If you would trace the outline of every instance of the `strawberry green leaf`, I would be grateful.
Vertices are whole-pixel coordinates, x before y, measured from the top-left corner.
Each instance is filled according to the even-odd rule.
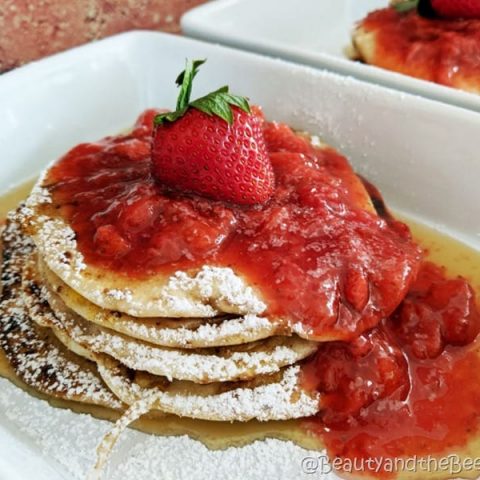
[[[401,2],[394,5],[394,7],[397,12],[403,13],[417,8],[418,6],[419,0],[406,0]]]
[[[232,95],[227,92],[224,96],[227,100],[230,105],[236,106],[247,113],[251,113],[250,107],[248,101],[245,97]]]
[[[244,97],[233,95],[229,92],[229,86],[224,86],[196,100],[190,102],[193,80],[198,72],[199,68],[206,60],[187,60],[185,70],[180,73],[176,80],[176,84],[181,88],[177,100],[176,111],[157,115],[154,119],[154,125],[160,125],[166,122],[174,122],[183,116],[189,108],[194,108],[205,113],[210,116],[215,115],[227,122],[229,124],[233,124],[233,114],[232,107],[236,107],[250,114],[250,107],[247,99]]]
[[[185,113],[187,109],[186,107],[185,109],[181,110],[176,110],[176,111],[159,114],[155,116],[154,121],[154,125],[160,125],[167,121],[169,122],[173,122],[177,120],[182,117]]]
[[[231,125],[233,122],[232,106],[236,106],[247,113],[250,113],[250,108],[246,98],[230,94],[228,90],[228,86],[225,86],[213,92],[190,103],[190,106],[199,110],[209,115],[215,115],[221,118]]]

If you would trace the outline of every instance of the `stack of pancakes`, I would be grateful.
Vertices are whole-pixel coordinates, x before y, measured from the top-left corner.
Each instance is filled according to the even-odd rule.
[[[7,357],[21,379],[29,385],[51,396],[119,409],[123,409],[154,393],[156,398],[152,409],[187,417],[219,421],[278,420],[314,415],[319,409],[319,394],[302,389],[300,362],[316,352],[317,342],[302,338],[284,323],[260,315],[265,306],[248,285],[228,269],[205,267],[192,276],[180,271],[168,279],[138,281],[126,280],[82,263],[71,231],[57,214],[40,181],[25,204],[10,214],[3,235],[3,284],[1,338]]]
[[[27,201],[9,215],[3,234],[2,296],[0,306],[0,343],[19,378],[28,385],[50,396],[126,411],[129,421],[150,410],[198,419],[217,421],[283,420],[316,415],[322,408],[322,395],[303,378],[302,366],[318,349],[319,342],[342,340],[328,332],[314,332],[296,319],[269,315],[269,305],[258,288],[229,265],[203,263],[197,268],[165,274],[158,273],[145,277],[126,276],[104,266],[87,262],[77,243],[76,234],[53,195],[55,185],[48,183],[53,166],[41,176]],[[374,217],[387,211],[376,196],[376,190],[361,180],[349,166],[342,169],[332,166],[330,174],[331,185],[344,189],[358,211],[369,218],[373,217],[380,239],[388,233],[386,222]],[[402,276],[395,279],[390,275],[386,293],[372,284],[369,295],[377,302],[388,294],[393,305],[398,304],[413,274],[418,250],[406,240],[405,252],[399,247],[396,256],[389,259],[382,274],[387,276],[402,266]],[[337,324],[352,317],[352,306],[334,290],[332,297],[338,312]],[[315,149],[336,153],[315,139]],[[375,244],[371,254],[379,256]],[[302,133],[299,140],[304,144],[306,136]],[[351,325],[351,334],[356,335],[355,325]],[[382,318],[376,309],[376,323]]]

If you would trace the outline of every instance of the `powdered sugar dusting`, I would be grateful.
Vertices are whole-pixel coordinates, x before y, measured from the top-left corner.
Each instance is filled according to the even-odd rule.
[[[48,263],[52,263],[57,270],[67,271],[71,268],[76,274],[86,269],[83,257],[77,248],[74,231],[60,219],[51,218],[46,215],[40,214],[42,206],[49,205],[53,202],[48,188],[43,186],[48,172],[48,167],[40,176],[24,204],[20,206],[15,215],[19,224],[28,229],[33,228],[36,238],[35,243],[41,248],[42,254]]]
[[[61,304],[61,300],[45,288],[40,288],[38,298],[33,295],[25,295],[33,319],[42,324],[48,322],[50,326],[61,331],[75,343],[90,351],[107,354],[120,361],[125,365],[135,370],[141,370],[172,379],[190,380],[198,383],[231,381],[252,378],[257,375],[277,372],[281,367],[292,364],[315,352],[317,344],[294,337],[274,337],[253,345],[215,349],[213,352],[196,350],[192,351],[153,346],[96,326],[65,310],[65,306]],[[55,316],[45,305],[44,298],[54,308]]]
[[[32,210],[39,206],[43,204],[48,204],[52,203],[52,199],[48,189],[43,186],[48,170],[48,168],[41,173],[39,178],[33,188],[28,198],[25,203],[25,208],[32,209]]]
[[[218,346],[225,344],[235,337],[242,337],[243,341],[247,342],[267,337],[274,334],[278,327],[267,318],[254,315],[247,315],[240,318],[227,319],[223,320],[218,323],[205,323],[194,329],[182,327],[178,328],[158,328],[130,320],[123,320],[121,328],[123,333],[158,344],[168,346],[188,347],[192,345],[198,345],[203,347]],[[97,318],[97,321],[101,322],[101,318]]]
[[[281,320],[268,318],[250,314],[237,318],[191,319],[140,319],[118,312],[102,309],[81,297],[47,268],[43,262],[39,262],[39,268],[41,275],[42,281],[47,288],[58,295],[68,308],[87,320],[131,337],[149,342],[156,345],[185,348],[203,348],[215,346],[232,345],[251,342],[283,332],[286,327]]]
[[[6,304],[6,312],[1,315],[11,315],[8,322],[3,322],[1,344],[9,356],[17,374],[28,385],[44,393],[56,397],[116,408],[121,408],[121,404],[116,398],[105,386],[93,369],[85,369],[85,366],[66,358],[58,348],[51,343],[47,344],[41,337],[37,337],[35,330],[30,327],[28,317],[18,314],[19,307],[14,313]]]
[[[241,335],[248,341],[250,336],[256,336],[260,330],[264,332],[263,335],[267,336],[274,333],[277,328],[277,326],[267,318],[249,314],[241,318],[227,319],[217,324],[210,324],[208,323],[200,325],[196,330],[190,330],[185,328],[175,329],[166,329],[158,332],[159,336],[162,336],[166,342],[175,342],[182,345],[197,343],[216,345],[224,339]]]
[[[112,479],[135,478],[135,474],[142,475],[144,471],[154,472],[160,478],[172,478],[172,471],[179,480],[187,479],[206,480],[214,478],[220,478],[226,480],[238,480],[240,471],[243,479],[266,479],[287,480],[312,478],[312,476],[303,472],[301,467],[302,459],[308,456],[317,458],[322,457],[326,460],[326,455],[322,452],[310,452],[289,442],[283,442],[271,439],[256,442],[241,448],[231,448],[221,451],[211,451],[198,442],[194,443],[186,437],[178,437],[162,444],[162,454],[160,458],[157,453],[159,448],[154,438],[148,438],[135,446],[122,464],[116,466],[116,470],[112,474]],[[333,474],[326,474],[321,476],[322,480],[330,480],[339,479]],[[183,451],[189,455],[179,454]]]
[[[149,478],[184,480],[209,480],[219,478],[227,480],[238,480],[241,471],[244,478],[274,478],[280,480],[303,479],[312,478],[301,471],[301,460],[307,456],[319,457],[321,452],[310,452],[290,442],[271,439],[256,442],[240,448],[233,447],[219,451],[212,451],[201,443],[186,436],[172,437],[161,437],[149,435],[128,429],[122,436],[112,455],[104,478],[110,480],[129,480]],[[96,446],[100,440],[111,428],[112,424],[86,415],[52,407],[47,402],[34,398],[4,379],[0,379],[0,413],[13,427],[11,431],[22,443],[26,441],[32,446],[33,451],[51,460],[64,477],[76,480],[84,480],[94,463]],[[333,480],[337,478],[332,475],[321,478],[327,480]]]
[[[296,365],[288,367],[282,372],[280,379],[255,386],[235,388],[214,394],[207,394],[208,386],[198,386],[179,392],[173,391],[164,391],[159,387],[143,387],[136,383],[131,381],[125,370],[120,364],[108,359],[100,358],[98,366],[102,378],[121,400],[128,404],[132,404],[141,399],[154,394],[158,396],[154,408],[162,411],[192,418],[221,421],[247,421],[255,418],[261,421],[289,419],[310,416],[316,414],[319,409],[319,394],[309,394],[301,389],[299,385],[300,366]]]
[[[290,327],[292,331],[298,335],[303,338],[311,338],[313,334],[313,328],[304,324],[300,322],[296,322],[292,324],[291,323]]]
[[[40,250],[43,257],[50,266],[57,271],[73,272],[75,274],[79,274],[87,268],[82,254],[78,251],[75,232],[58,219],[49,219],[44,216],[40,216],[37,220],[41,226],[35,235],[37,246],[41,246]]]
[[[5,261],[3,262],[2,277],[3,292],[0,307],[0,315],[2,319],[0,326],[0,343],[19,377],[32,387],[53,396],[117,408],[121,408],[121,403],[105,386],[95,370],[94,366],[77,362],[61,352],[48,336],[48,333],[34,326],[29,317],[23,297],[20,293],[22,264],[24,259],[30,254],[33,248],[32,242],[21,234],[17,224],[10,222],[7,226],[3,235]]]
[[[105,295],[114,299],[119,300],[123,300],[127,302],[127,303],[131,303],[133,299],[133,295],[131,291],[128,289],[121,290],[117,289],[109,289],[104,292],[104,296]]]
[[[257,296],[251,287],[246,287],[245,282],[230,268],[204,266],[196,275],[192,277],[183,272],[177,272],[170,280],[167,287],[170,302],[175,303],[177,299],[182,297],[181,293],[185,291],[197,291],[201,299],[208,301],[213,301],[216,307],[221,311],[236,313],[244,313],[259,314],[266,310],[266,305]]]

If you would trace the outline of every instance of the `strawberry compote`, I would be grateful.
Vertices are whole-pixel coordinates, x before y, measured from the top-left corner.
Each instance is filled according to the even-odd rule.
[[[447,279],[442,268],[426,262],[405,300],[389,319],[350,343],[336,342],[323,344],[314,358],[305,366],[304,373],[306,384],[322,393],[324,409],[318,416],[305,422],[305,427],[323,437],[331,458],[355,461],[360,473],[380,473],[384,476],[401,472],[392,470],[386,459],[425,457],[461,451],[480,431],[480,378],[477,373],[480,369],[480,345],[475,340],[480,328],[480,313],[476,305],[474,291],[463,278]],[[375,471],[379,464],[368,459],[382,461],[385,468]],[[418,476],[423,472],[418,463]]]
[[[370,206],[368,197],[346,159],[330,148],[314,148],[306,138],[295,134],[287,125],[265,122],[263,128],[276,179],[275,195],[267,203],[246,207],[211,200],[195,195],[166,188],[152,176],[150,149],[154,111],[147,111],[140,117],[131,134],[107,138],[97,143],[79,145],[62,158],[49,172],[46,182],[53,198],[53,204],[75,231],[79,248],[88,263],[131,277],[142,278],[181,270],[188,271],[206,264],[233,268],[260,292],[268,305],[268,314],[301,323],[314,336],[337,339],[352,338],[392,313],[403,298],[416,273],[421,255],[406,226],[393,220],[378,217]]]
[[[374,64],[384,68],[449,86],[469,88],[465,84],[471,84],[469,89],[478,89],[478,77],[480,73],[480,19],[453,19],[453,20],[425,18],[419,15],[415,9],[407,13],[398,13],[393,7],[371,12],[361,24],[365,29],[376,34]]]

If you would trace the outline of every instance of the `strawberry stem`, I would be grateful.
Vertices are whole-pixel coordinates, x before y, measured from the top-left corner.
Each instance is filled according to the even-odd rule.
[[[188,107],[190,100],[193,82],[194,78],[198,72],[199,67],[206,62],[206,59],[200,60],[196,60],[192,61],[187,59],[186,62],[186,66],[185,70],[180,73],[176,80],[177,86],[180,86],[180,91],[177,100],[176,110],[182,110]]]
[[[194,101],[190,102],[193,80],[198,72],[200,66],[206,62],[206,60],[194,60],[192,61],[187,59],[185,70],[180,73],[176,79],[176,83],[180,88],[175,111],[157,115],[154,119],[154,125],[161,125],[167,122],[174,122],[183,116],[189,108],[194,108],[210,116],[214,115],[219,117],[231,125],[233,122],[233,116],[232,107],[235,106],[250,114],[250,108],[247,98],[230,94],[228,86],[224,86]]]

